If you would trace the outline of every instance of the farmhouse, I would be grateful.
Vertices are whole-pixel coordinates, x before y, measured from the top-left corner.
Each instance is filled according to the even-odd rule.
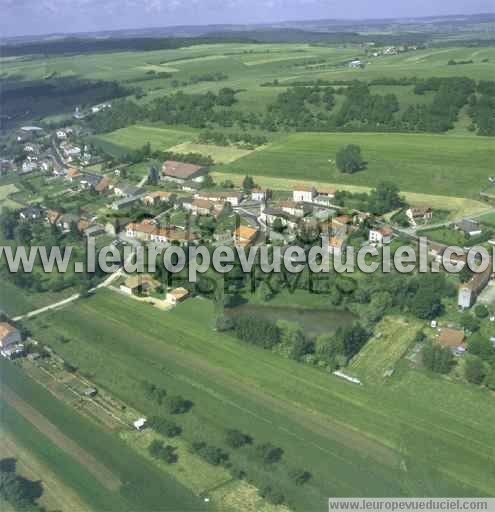
[[[131,276],[126,279],[125,283],[120,286],[120,290],[125,293],[129,295],[149,295],[151,292],[160,287],[160,283],[147,274],[139,274],[137,275]]]
[[[163,191],[156,191],[145,195],[142,198],[143,203],[148,206],[152,206],[157,204],[161,202],[169,201],[173,194],[169,192]]]
[[[111,183],[110,179],[108,177],[104,176],[105,177],[102,177],[100,181],[95,185],[94,190],[99,193],[102,194],[106,192],[110,189]]]
[[[424,208],[410,208],[406,211],[406,215],[409,221],[412,226],[416,226],[418,222],[422,221],[424,222],[432,219],[433,215],[433,210],[429,206]]]
[[[391,228],[387,227],[380,227],[382,228],[370,229],[369,234],[369,243],[376,243],[380,245],[385,245],[391,242],[393,232]]]
[[[189,295],[189,291],[184,288],[180,287],[171,290],[167,293],[166,300],[171,304],[175,306],[179,303],[184,301]]]
[[[313,202],[313,199],[316,197],[317,193],[316,189],[314,187],[304,186],[299,186],[293,190],[293,201],[298,202]]]
[[[484,272],[479,273],[475,273],[469,281],[460,285],[458,292],[458,307],[462,309],[470,308],[474,303],[479,295],[491,279],[492,272],[491,268],[492,264],[491,261],[488,267]]]
[[[246,226],[238,226],[234,232],[234,243],[239,246],[246,247],[252,244],[255,240],[257,236],[258,231],[254,228]]]
[[[85,190],[96,189],[97,185],[102,181],[102,177],[100,175],[88,173],[83,173],[80,177],[79,183],[81,188]]]
[[[272,225],[276,220],[280,220],[281,224],[293,230],[297,228],[300,218],[294,216],[286,212],[279,208],[268,207],[263,209],[260,215],[260,219],[267,225]]]
[[[223,202],[227,202],[234,206],[238,206],[241,202],[243,198],[242,192],[235,192],[231,191],[223,192],[202,192],[200,191],[194,195],[195,198],[200,199],[211,201]]]
[[[130,198],[125,198],[118,201],[113,202],[111,206],[112,210],[120,210],[128,208],[130,208],[135,204],[140,201],[140,197],[128,197]]]
[[[285,212],[296,217],[303,217],[310,212],[310,207],[304,203],[300,203],[293,201],[281,201],[279,207]]]
[[[184,183],[190,180],[197,182],[202,182],[208,171],[206,167],[193,164],[168,160],[164,162],[162,169],[162,180],[172,181],[178,183]]]
[[[267,189],[255,188],[251,190],[251,199],[254,201],[265,201],[271,197],[271,191]]]
[[[449,347],[452,351],[456,351],[464,348],[464,342],[465,336],[464,331],[447,328],[442,328],[440,334],[438,338],[438,343],[445,347]]]
[[[126,234],[128,237],[137,239],[148,242],[157,242],[161,243],[178,242],[183,244],[197,239],[195,235],[186,231],[177,229],[160,228],[155,225],[150,223],[143,222],[141,223],[131,223],[126,226]]]
[[[10,346],[21,342],[21,336],[20,331],[11,325],[5,322],[0,322],[0,348],[4,349]]]
[[[119,197],[130,198],[138,196],[142,191],[142,189],[133,185],[127,184],[126,183],[115,186],[113,190],[114,194]]]
[[[70,167],[67,172],[66,175],[66,179],[71,182],[73,182],[81,177],[81,173],[80,173],[79,169],[78,169],[74,167]]]

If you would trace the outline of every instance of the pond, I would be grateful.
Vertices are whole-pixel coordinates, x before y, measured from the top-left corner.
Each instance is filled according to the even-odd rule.
[[[225,314],[229,316],[234,316],[240,314],[251,314],[257,317],[273,321],[284,320],[299,323],[306,333],[314,335],[318,335],[323,333],[334,332],[340,327],[344,327],[352,324],[357,318],[354,314],[346,310],[316,309],[300,307],[262,305],[254,304],[242,304],[234,307],[225,309]]]

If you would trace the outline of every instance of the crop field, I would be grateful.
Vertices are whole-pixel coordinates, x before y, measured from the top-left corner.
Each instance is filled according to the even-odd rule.
[[[492,162],[495,158],[495,146],[491,138],[441,135],[359,133],[293,133],[268,145],[263,149],[245,157],[228,166],[217,166],[216,171],[284,178],[350,185],[373,186],[384,180],[393,181],[403,191],[462,197],[476,197],[493,172]],[[335,166],[335,156],[338,150],[347,144],[357,144],[361,146],[363,158],[367,161],[367,168],[352,175],[343,174]]]
[[[283,464],[264,476],[268,481],[275,478],[292,505],[303,510],[322,509],[328,495],[487,495],[495,489],[494,475],[485,470],[494,454],[492,431],[495,412],[491,406],[492,397],[481,390],[430,378],[413,371],[382,386],[369,385],[358,387],[311,368],[241,343],[229,336],[212,331],[213,307],[207,300],[193,299],[165,314],[108,291],[102,291],[92,298],[27,323],[39,339],[48,343],[98,384],[142,411],[149,409],[139,383],[144,378],[194,402],[193,410],[179,419],[184,428],[184,436],[190,440],[204,439],[222,447],[222,428],[238,428],[251,434],[256,442],[271,442],[284,449]],[[287,470],[295,465],[312,471],[313,479],[296,493],[287,477]],[[253,452],[231,453],[232,461],[250,467],[253,462]],[[58,341],[61,334],[71,341],[63,344]]]
[[[405,319],[396,317],[386,317],[375,327],[375,334],[353,360],[349,368],[350,372],[358,376],[363,381],[365,385],[371,382],[376,383],[383,383],[385,379],[384,375],[386,371],[394,369],[396,364],[402,357],[411,345],[416,333],[420,329],[421,325],[418,321],[406,321]]]
[[[102,430],[90,421],[73,411],[23,374],[20,369],[5,361],[0,361],[2,376],[2,427],[15,434],[21,446],[41,459],[62,482],[72,489],[94,510],[122,510],[132,508],[143,510],[178,510],[201,510],[201,503],[176,481],[165,477],[161,472],[149,466],[144,459],[131,450],[115,436]]]
[[[127,151],[140,148],[149,142],[152,148],[156,150],[166,150],[178,144],[190,141],[194,136],[194,130],[188,130],[170,129],[141,125],[133,125],[116,131],[94,137],[94,143],[103,142],[103,149],[108,143],[107,149],[114,152],[116,151],[125,153]],[[116,147],[112,150],[112,146]]]

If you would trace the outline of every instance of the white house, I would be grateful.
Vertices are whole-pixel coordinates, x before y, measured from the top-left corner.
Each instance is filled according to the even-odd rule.
[[[251,199],[254,201],[265,201],[268,197],[268,195],[267,190],[265,190],[258,188],[253,188],[251,192]]]
[[[303,186],[299,186],[299,187],[293,190],[293,201],[298,202],[313,202],[313,200],[316,196],[317,193],[314,187]]]
[[[67,139],[67,135],[66,131],[62,130],[57,130],[56,135],[59,140],[65,140]]]
[[[381,227],[383,228],[370,229],[369,234],[369,243],[376,243],[380,245],[385,245],[391,242],[393,232],[391,228],[385,227]]]
[[[5,322],[0,322],[0,348],[5,349],[11,345],[16,344],[21,342],[21,336],[20,331],[11,325]]]
[[[361,60],[355,59],[357,60],[354,60],[349,63],[349,67],[352,68],[361,68],[362,66],[363,65]]]
[[[139,431],[143,429],[146,425],[147,423],[147,419],[145,418],[140,418],[132,423],[135,429]]]

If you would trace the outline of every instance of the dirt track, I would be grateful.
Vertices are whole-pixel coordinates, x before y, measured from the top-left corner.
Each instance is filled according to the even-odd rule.
[[[61,431],[46,418],[23,400],[11,390],[3,386],[1,397],[4,400],[43,434],[47,437],[55,444],[80,463],[84,467],[106,488],[111,491],[117,491],[121,484],[120,480],[107,467],[102,464]]]

